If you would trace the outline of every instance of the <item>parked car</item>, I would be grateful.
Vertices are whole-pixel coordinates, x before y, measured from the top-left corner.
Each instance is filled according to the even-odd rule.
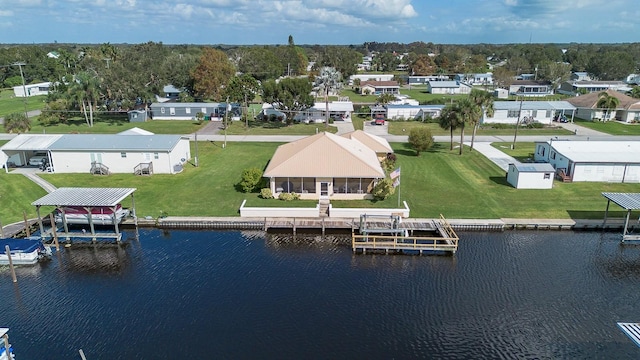
[[[37,152],[32,156],[30,157],[28,161],[28,165],[33,166],[39,166],[46,161],[47,161],[48,157],[46,152]]]

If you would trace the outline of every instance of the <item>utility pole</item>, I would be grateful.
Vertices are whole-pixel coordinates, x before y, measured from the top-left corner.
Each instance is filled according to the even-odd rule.
[[[229,103],[229,97],[227,97],[226,102],[226,109],[224,117],[224,141],[223,148],[227,149],[226,148],[227,142],[227,126],[228,128],[227,121],[228,113],[230,112],[231,108],[230,104]]]
[[[23,92],[24,98],[24,113],[26,118],[28,119],[27,102],[27,95],[26,88],[22,66],[27,65],[23,62],[17,62],[12,65],[19,67],[22,81]]]
[[[511,147],[512,150],[515,149],[516,140],[517,136],[518,126],[520,121],[521,113],[523,102],[524,97],[521,97],[519,108],[518,116],[515,129],[513,143]]]

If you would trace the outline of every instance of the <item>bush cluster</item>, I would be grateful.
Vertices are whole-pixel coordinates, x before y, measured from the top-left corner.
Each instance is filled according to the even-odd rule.
[[[282,192],[284,193],[280,193],[280,194],[278,197],[279,200],[288,201],[298,200],[300,197],[300,195],[296,193],[288,193]]]
[[[260,192],[260,197],[264,199],[273,199],[273,194],[270,188],[262,188]]]

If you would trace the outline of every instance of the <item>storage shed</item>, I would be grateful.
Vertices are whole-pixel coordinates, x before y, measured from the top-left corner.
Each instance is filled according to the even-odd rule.
[[[553,187],[554,173],[555,171],[552,165],[547,163],[511,163],[508,168],[507,177],[507,181],[513,186],[518,189],[550,189]]]

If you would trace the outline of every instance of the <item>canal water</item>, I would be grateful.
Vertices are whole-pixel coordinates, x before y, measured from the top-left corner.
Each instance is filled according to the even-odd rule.
[[[44,265],[18,269],[18,283],[14,285],[7,267],[0,267],[0,326],[10,326],[10,338],[19,359],[79,359],[78,350],[82,348],[88,359],[325,359],[329,358],[390,359],[436,358],[441,359],[623,359],[640,357],[640,350],[616,328],[616,321],[640,322],[640,246],[621,246],[616,233],[533,231],[495,233],[461,232],[460,248],[456,256],[353,255],[346,236],[288,236],[253,232],[179,231],[141,230],[139,242],[130,237],[128,248],[65,248]]]

